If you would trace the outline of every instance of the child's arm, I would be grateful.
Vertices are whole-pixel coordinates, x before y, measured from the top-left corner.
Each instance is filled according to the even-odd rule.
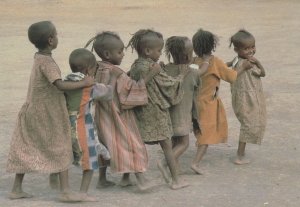
[[[161,71],[161,66],[159,64],[155,63],[150,66],[150,70],[148,74],[143,77],[144,80],[146,84],[156,75]]]
[[[73,90],[82,88],[91,86],[95,84],[94,78],[90,77],[91,76],[87,76],[82,80],[77,82],[67,81],[63,81],[60,79],[55,80],[53,83],[59,90],[64,91]]]
[[[240,67],[236,70],[237,72],[237,76],[239,76],[241,74],[245,71],[251,69],[253,67],[249,60],[244,60],[241,65],[241,67]]]
[[[260,73],[256,71],[253,71],[252,74],[259,77],[265,77],[266,73],[265,75],[265,70],[263,66],[261,65],[260,61],[253,57],[249,58],[249,61],[254,64],[260,69]]]

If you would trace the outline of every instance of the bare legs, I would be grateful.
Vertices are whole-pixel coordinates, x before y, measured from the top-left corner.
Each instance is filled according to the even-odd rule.
[[[173,152],[172,147],[172,143],[170,139],[168,139],[160,141],[160,144],[165,156],[166,161],[171,173],[172,181],[171,188],[175,190],[181,188],[188,186],[188,184],[184,182],[179,180],[176,168],[176,163]],[[167,182],[168,180],[168,179],[166,175],[166,170],[164,166],[160,161],[158,164],[158,166],[163,175],[166,180]]]
[[[59,200],[62,202],[75,202],[82,201],[81,195],[80,197],[77,193],[75,193],[70,190],[69,183],[68,170],[66,170],[58,173],[59,175],[60,186],[61,194]]]
[[[114,185],[116,184],[112,182],[107,180],[107,176],[106,173],[108,164],[109,166],[109,161],[103,159],[102,160],[100,156],[98,158],[98,163],[99,161],[100,165],[105,166],[100,168],[99,169],[99,176],[97,186],[96,188],[99,189],[109,187]]]
[[[246,157],[245,159],[245,151],[246,143],[244,142],[239,142],[237,153],[237,156],[235,160],[234,161],[235,164],[240,165],[246,164],[250,163],[250,159],[249,161]]]
[[[201,161],[207,150],[208,146],[209,145],[199,145],[197,149],[196,155],[192,163],[191,168],[195,173],[199,174],[203,174],[199,166],[199,162]]]
[[[23,179],[25,174],[17,174],[16,173],[15,178],[12,190],[10,194],[9,193],[9,198],[12,199],[31,198],[33,196],[23,191],[22,186]]]
[[[189,135],[184,135],[186,136],[181,136],[173,137],[172,140],[173,146],[173,150],[174,156],[176,163],[177,172],[179,172],[179,157],[185,152],[189,145]]]
[[[91,182],[91,181],[93,174],[93,170],[84,170],[83,173],[82,180],[80,188],[80,192],[83,196],[83,201],[87,201],[94,202],[98,200],[95,197],[89,196],[87,194],[88,189]]]
[[[59,184],[60,186],[59,181],[59,173],[51,173],[49,177],[49,183],[51,188],[54,189],[59,189]]]

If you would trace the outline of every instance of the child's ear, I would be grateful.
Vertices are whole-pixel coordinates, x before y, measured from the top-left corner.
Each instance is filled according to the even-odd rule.
[[[149,48],[145,48],[144,51],[144,52],[146,56],[150,55],[150,49]]]
[[[104,51],[104,56],[107,60],[110,59],[110,52],[107,50]]]
[[[52,46],[54,41],[53,42],[53,37],[51,35],[48,39],[48,43],[51,47]]]

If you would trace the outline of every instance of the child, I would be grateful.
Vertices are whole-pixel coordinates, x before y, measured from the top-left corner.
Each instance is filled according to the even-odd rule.
[[[183,81],[183,85],[184,95],[182,100],[179,104],[172,106],[169,108],[172,124],[174,134],[172,138],[174,156],[177,163],[177,169],[178,167],[178,160],[181,155],[185,152],[189,145],[189,134],[193,128],[192,121],[197,125],[199,125],[196,119],[197,114],[191,114],[195,112],[194,107],[194,98],[198,89],[201,85],[201,81],[200,76],[208,69],[208,64],[202,64],[200,69],[194,69],[190,68],[189,64],[191,63],[193,54],[193,46],[191,40],[186,37],[177,36],[173,36],[167,39],[165,47],[165,52],[170,62],[170,56],[172,56],[173,62],[166,65],[164,69],[167,74],[173,77],[177,77],[185,71],[183,70],[188,70],[189,72],[185,77]]]
[[[251,69],[243,72],[231,86],[232,98],[232,105],[236,116],[241,124],[239,140],[239,144],[237,152],[237,157],[234,162],[236,164],[246,164],[250,162],[245,156],[245,151],[246,143],[261,144],[266,125],[266,107],[261,78],[265,76],[265,71],[259,60],[254,57],[256,51],[255,44],[255,39],[252,34],[245,30],[240,30],[230,38],[230,47],[233,43],[234,49],[238,56],[232,62],[232,66],[235,71],[243,70],[246,65],[251,64]]]
[[[183,91],[181,88],[181,82],[184,74],[177,79],[170,77],[162,71],[147,83],[148,99],[148,105],[137,107],[134,109],[138,123],[139,128],[143,141],[147,144],[154,144],[159,143],[163,151],[172,176],[173,181],[171,187],[173,189],[177,189],[188,186],[187,184],[179,180],[176,170],[176,164],[172,148],[171,138],[173,134],[172,125],[169,111],[169,107],[178,103],[182,100],[183,95]],[[127,47],[131,46],[131,48],[136,50],[138,54],[138,59],[133,64],[130,71],[130,76],[136,81],[140,80],[143,76],[148,74],[150,70],[150,66],[159,60],[164,43],[163,38],[161,34],[152,30],[145,30],[141,29],[135,33],[129,42]],[[160,161],[158,166],[162,173],[164,178],[168,183],[168,178],[166,170]]]
[[[130,79],[124,71],[117,67],[121,62],[124,56],[124,44],[118,35],[112,32],[103,32],[91,39],[86,46],[93,41],[93,48],[102,61],[98,62],[99,68],[96,74],[96,82],[107,84],[113,88],[113,99],[108,102],[96,102],[96,110],[95,119],[98,129],[99,137],[109,150],[111,157],[110,167],[112,172],[123,173],[123,177],[120,185],[125,186],[130,185],[129,173],[135,173],[137,180],[139,189],[142,191],[149,189],[151,185],[146,179],[143,173],[147,170],[148,160],[147,152],[139,133],[132,108],[139,105],[143,105],[147,104],[147,93],[145,83],[153,77],[161,68],[156,65],[148,76],[144,76],[144,80],[136,82]],[[106,168],[100,172],[98,187],[108,185],[106,178]],[[113,71],[119,71],[115,74]]]
[[[72,137],[72,141],[74,160],[73,164],[78,165],[80,161],[83,171],[82,180],[80,188],[80,191],[83,195],[83,201],[97,201],[96,198],[86,195],[93,175],[93,171],[99,168],[97,157],[100,152],[108,161],[110,158],[109,153],[103,145],[99,143],[97,134],[95,133],[94,126],[94,122],[92,114],[93,110],[93,101],[97,100],[104,101],[112,100],[112,88],[103,84],[98,84],[98,83],[92,87],[69,91],[65,92],[68,111],[71,124]],[[69,74],[65,79],[69,81],[80,81],[86,76],[94,77],[96,71],[97,63],[94,55],[88,50],[80,48],[75,50],[70,54],[69,61],[70,66],[73,73]]]
[[[215,49],[219,39],[213,34],[211,32],[200,29],[194,35],[192,40],[194,51],[198,57],[194,58],[194,63],[199,65],[204,64],[208,64],[209,66],[207,71],[201,76],[202,86],[198,92],[197,100],[196,102],[199,115],[198,115],[201,126],[201,133],[195,133],[197,140],[197,150],[196,155],[190,168],[198,174],[202,174],[199,164],[207,150],[209,144],[215,144],[227,142],[228,128],[225,111],[222,102],[218,95],[218,91],[220,86],[220,81],[221,79],[227,82],[233,83],[237,77],[237,73],[236,71],[229,69],[225,63],[217,57],[213,56],[212,53]],[[243,71],[237,72],[240,73]]]
[[[7,171],[16,173],[16,175],[12,191],[9,196],[10,199],[29,198],[31,195],[23,191],[22,184],[25,173],[33,172],[50,173],[59,173],[61,192],[60,197],[60,201],[65,202],[81,201],[81,197],[77,194],[70,191],[68,180],[68,169],[72,162],[72,150],[70,125],[66,103],[63,91],[72,90],[90,86],[94,84],[93,78],[87,77],[81,81],[75,82],[66,82],[61,80],[61,73],[59,68],[51,56],[51,51],[57,47],[58,42],[56,28],[50,21],[43,21],[32,24],[28,30],[28,36],[30,41],[38,50],[34,57],[34,61],[26,101],[20,110],[11,143],[10,151],[8,156]]]

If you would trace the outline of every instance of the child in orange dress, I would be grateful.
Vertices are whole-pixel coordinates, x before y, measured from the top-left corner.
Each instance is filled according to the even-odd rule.
[[[191,168],[196,174],[202,174],[199,164],[207,150],[209,144],[215,144],[227,142],[228,131],[228,127],[225,110],[221,100],[218,95],[218,91],[220,86],[220,81],[223,80],[232,84],[236,79],[239,72],[239,75],[242,71],[237,72],[227,67],[225,63],[217,57],[212,55],[212,53],[215,49],[219,39],[213,34],[211,32],[200,29],[194,35],[192,40],[194,51],[197,56],[194,60],[194,63],[199,65],[204,64],[208,64],[209,66],[207,71],[201,76],[202,86],[198,91],[196,102],[198,111],[198,116],[201,127],[201,133],[195,133],[197,140],[197,150],[196,155],[192,163]]]
[[[173,62],[168,64],[164,68],[165,72],[169,75],[173,77],[177,77],[181,74],[188,70],[188,74],[184,77],[183,82],[183,86],[184,93],[183,98],[181,102],[169,108],[172,124],[173,130],[173,134],[172,139],[174,156],[177,164],[177,169],[179,169],[179,157],[185,152],[189,145],[189,134],[193,129],[193,123],[197,126],[199,125],[195,108],[194,99],[198,90],[201,86],[201,80],[200,76],[207,70],[209,64],[202,64],[200,69],[199,67],[193,68],[193,66],[199,66],[197,65],[190,65],[193,59],[193,48],[192,41],[188,37],[178,36],[172,36],[166,40],[165,51],[168,61],[172,56]]]
[[[261,77],[265,77],[265,71],[260,61],[255,58],[254,55],[256,51],[254,35],[245,30],[240,30],[232,36],[230,40],[230,47],[233,43],[234,49],[238,56],[231,62],[232,68],[237,71],[242,70],[245,64],[250,64],[251,68],[240,75],[235,82],[231,84],[232,100],[232,104],[234,112],[241,125],[240,130],[239,143],[237,153],[237,157],[234,161],[235,164],[246,164],[251,161],[245,157],[245,153],[246,143],[258,144],[260,145],[263,138],[266,125],[266,107],[262,84]]]
[[[74,82],[68,82],[62,81],[61,72],[51,55],[51,51],[57,47],[58,42],[56,28],[50,21],[43,21],[32,24],[28,30],[28,36],[30,41],[38,50],[34,57],[34,61],[26,101],[19,113],[16,126],[13,134],[7,164],[7,171],[16,173],[15,179],[12,191],[9,196],[10,199],[29,198],[31,195],[23,191],[22,186],[23,180],[25,173],[35,172],[46,173],[59,173],[61,192],[59,200],[63,202],[67,202],[82,201],[81,196],[69,190],[68,175],[68,169],[72,163],[73,158],[72,153],[71,132],[70,125],[66,103],[63,91],[72,90],[90,86],[94,84],[94,79],[90,77],[86,77],[82,81]]]

